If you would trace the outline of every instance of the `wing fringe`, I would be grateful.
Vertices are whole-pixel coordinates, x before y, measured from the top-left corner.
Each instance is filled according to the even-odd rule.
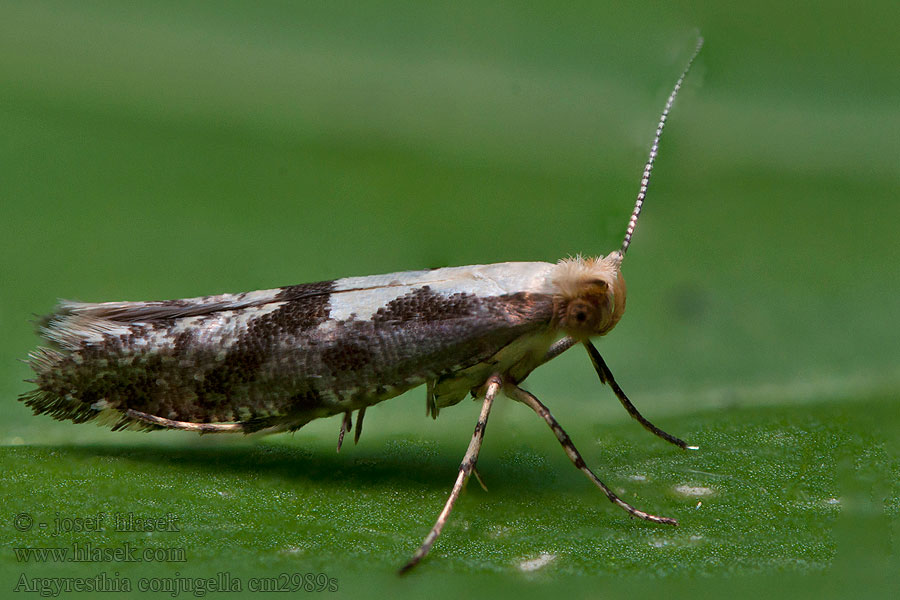
[[[92,405],[45,390],[38,389],[21,394],[18,398],[36,414],[45,414],[59,421],[71,421],[78,424],[94,421],[97,425],[108,427],[114,431],[126,430],[147,432],[168,429],[194,431],[201,434],[214,433],[241,433],[248,434],[299,429],[302,425],[286,421],[284,417],[274,417],[251,419],[246,421],[229,423],[201,423],[171,420],[132,409],[108,408],[99,403]]]

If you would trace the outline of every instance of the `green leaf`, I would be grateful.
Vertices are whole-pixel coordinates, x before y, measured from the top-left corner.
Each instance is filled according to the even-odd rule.
[[[900,299],[898,79],[894,4],[743,5],[558,3],[410,3],[70,2],[7,1],[0,9],[0,359],[0,506],[0,587],[21,593],[105,574],[104,585],[132,587],[114,597],[249,597],[250,586],[337,587],[345,596],[510,596],[637,597],[656,595],[867,597],[896,596],[900,414]],[[642,217],[624,267],[630,294],[625,318],[598,346],[622,386],[648,419],[702,449],[685,453],[651,436],[628,419],[577,348],[534,373],[526,384],[554,413],[601,479],[639,508],[680,520],[677,529],[633,520],[614,506],[572,466],[546,426],[522,405],[497,401],[478,465],[490,492],[470,484],[429,557],[406,578],[394,574],[420,544],[447,498],[479,408],[468,401],[426,420],[422,389],[370,409],[361,443],[335,454],[339,418],[313,423],[293,435],[243,438],[110,431],[34,417],[15,397],[29,389],[24,359],[37,342],[30,319],[50,311],[59,297],[90,301],[177,298],[419,268],[604,253],[619,246],[659,111],[693,44],[699,26],[707,44],[673,108]],[[24,559],[23,549],[75,547],[154,553],[155,561]],[[115,516],[167,522],[167,531],[117,531]],[[93,517],[102,527],[53,535],[56,520],[85,528]],[[97,597],[96,591],[58,590],[61,597]],[[212,589],[240,584],[241,594]]]

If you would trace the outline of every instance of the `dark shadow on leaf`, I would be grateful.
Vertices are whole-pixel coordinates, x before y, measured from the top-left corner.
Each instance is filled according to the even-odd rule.
[[[137,472],[153,471],[160,474],[172,469],[189,469],[210,474],[247,475],[268,479],[284,479],[286,487],[307,482],[326,487],[372,489],[419,488],[449,491],[458,472],[459,459],[448,452],[436,452],[433,447],[411,443],[395,448],[348,452],[346,447],[340,454],[319,448],[293,447],[260,444],[250,445],[203,447],[96,444],[63,446],[31,446],[31,450],[38,452],[52,449],[54,453],[67,454],[76,459],[109,458],[135,462]],[[537,469],[499,464],[495,456],[482,462],[491,466],[482,471],[493,494],[554,493],[571,486],[566,481],[562,486],[553,472],[554,464]],[[572,490],[582,487],[577,477],[572,480]]]

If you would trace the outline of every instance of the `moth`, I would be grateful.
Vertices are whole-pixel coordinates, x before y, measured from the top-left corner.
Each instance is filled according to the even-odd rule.
[[[64,301],[40,323],[39,333],[47,344],[29,354],[36,387],[19,398],[36,413],[79,423],[95,420],[116,430],[178,429],[203,433],[295,431],[315,419],[340,415],[338,450],[350,429],[358,442],[367,408],[425,384],[426,413],[436,419],[440,410],[456,404],[469,394],[482,400],[481,411],[449,497],[433,528],[401,572],[410,570],[431,550],[464,486],[475,469],[492,404],[500,392],[532,409],[549,425],[572,462],[614,503],[631,515],[655,523],[676,524],[675,519],[650,514],[625,503],[588,468],[578,450],[544,404],[520,385],[533,370],[576,345],[584,346],[601,381],[609,386],[631,416],[652,433],[682,448],[694,448],[645,420],[625,395],[590,338],[610,332],[625,312],[626,290],[621,268],[644,202],[663,127],[683,81],[702,46],[701,38],[668,98],[660,118],[621,247],[605,256],[567,258],[556,263],[512,262],[354,277],[250,292],[165,301],[84,303]]]

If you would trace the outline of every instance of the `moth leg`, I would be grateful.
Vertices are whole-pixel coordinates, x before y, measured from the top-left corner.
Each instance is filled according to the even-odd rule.
[[[590,341],[586,339],[584,343],[596,372],[602,382],[610,386],[614,393],[628,413],[646,429],[655,435],[683,449],[698,450],[699,446],[691,446],[682,440],[662,430],[643,417],[630,401],[614,379],[613,375],[597,349]]]
[[[472,475],[474,475],[480,486],[485,492],[489,491],[480,474],[476,467],[473,467]]]
[[[352,428],[351,412],[347,410],[344,415],[341,425],[337,446],[337,452],[340,452],[345,433]]]
[[[494,374],[487,382],[482,409],[471,440],[460,466],[457,478],[449,497],[435,524],[411,559],[400,569],[399,573],[403,574],[409,571],[425,557],[439,536],[462,489],[475,467],[481,446],[488,417],[494,400],[502,385],[500,377]]]
[[[552,344],[545,355],[537,366],[543,365],[566,351],[575,345],[577,341],[571,337],[567,336]]]
[[[357,417],[356,425],[354,433],[354,444],[357,444],[360,438],[362,430],[363,419],[366,411],[366,407],[362,407],[364,408],[359,409]]]
[[[132,409],[126,409],[123,414],[123,419],[113,426],[114,431],[128,426],[128,421],[131,419],[157,426],[167,428],[191,431],[196,431],[202,434],[207,433],[230,432],[235,432],[246,431],[244,423],[198,423],[172,420],[152,415]]]
[[[507,385],[504,390],[508,396],[529,406],[548,424],[555,434],[558,440],[575,466],[585,474],[597,487],[601,489],[611,502],[617,505],[633,516],[652,522],[677,525],[677,520],[672,518],[656,516],[640,510],[623,501],[592,472],[586,465],[582,457],[567,434],[561,427],[545,405],[538,400],[534,395],[514,385]]]
[[[436,400],[434,394],[435,380],[429,380],[426,384],[426,416],[432,416],[433,419],[436,419],[438,415],[438,409],[436,405]]]

